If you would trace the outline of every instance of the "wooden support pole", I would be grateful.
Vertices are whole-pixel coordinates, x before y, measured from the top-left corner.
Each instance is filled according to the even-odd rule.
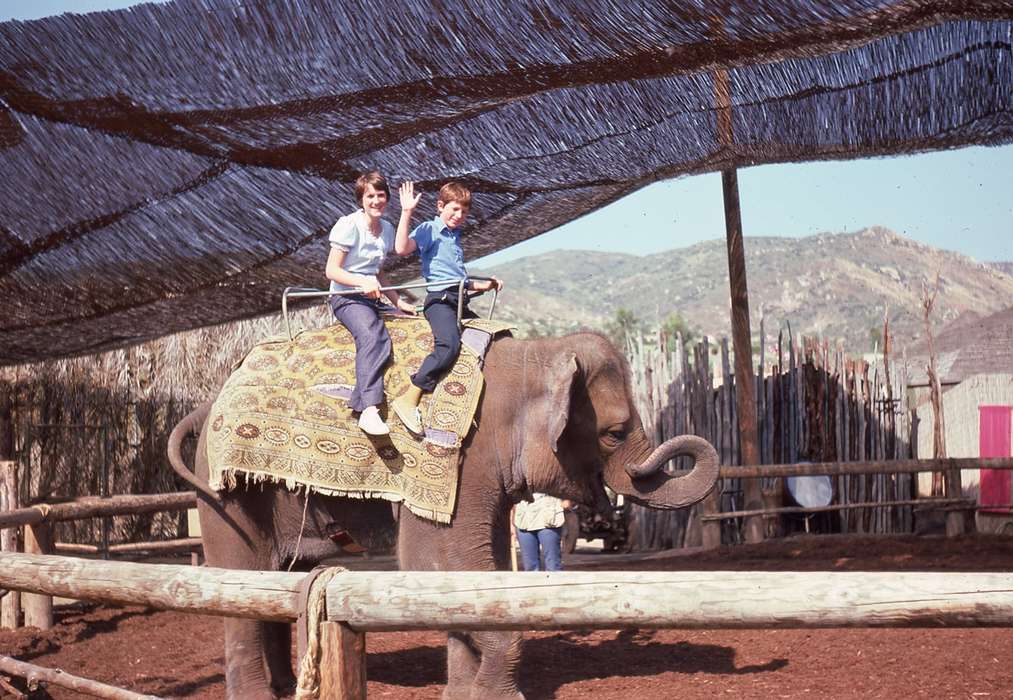
[[[292,623],[298,618],[298,588],[306,573],[233,570],[185,565],[146,564],[82,559],[69,557],[2,553],[0,557],[0,588],[37,592],[71,598],[125,604],[140,604],[168,610]]]
[[[403,572],[345,571],[327,583],[327,619],[342,621],[361,632],[400,630],[530,630],[646,628],[737,629],[875,627],[1013,627],[1013,593],[1009,573],[895,572],[780,572],[750,571],[696,572]]]
[[[58,669],[51,669],[27,663],[5,656],[0,656],[0,671],[9,675],[26,678],[30,690],[49,684],[73,690],[84,695],[112,700],[159,700],[156,696],[140,694],[124,689],[69,674]]]
[[[196,505],[196,495],[192,492],[176,492],[175,493],[144,495],[122,495],[107,497],[86,497],[63,503],[42,504],[6,513],[0,513],[0,528],[50,522],[84,519],[94,517],[148,513],[189,509]]]
[[[19,505],[18,496],[18,472],[17,463],[13,461],[1,461],[0,466],[0,513],[18,509]],[[21,593],[17,591],[10,591],[0,601],[0,628],[11,629],[19,627],[21,622]],[[14,553],[19,552],[19,529],[12,528],[0,530],[0,551]]]
[[[702,548],[707,550],[717,548],[721,545],[720,498],[719,488],[715,487],[704,499],[701,504],[701,513],[700,518],[701,522]]]
[[[320,627],[321,658],[320,663],[320,697],[338,700],[365,700],[367,687],[365,633],[354,630],[343,622],[323,621]]]
[[[947,538],[965,534],[966,530],[966,517],[964,512],[954,510],[946,513],[945,518],[945,530]],[[946,486],[946,495],[951,498],[960,498],[963,492],[961,482],[961,474],[959,470],[955,469],[949,469],[944,472],[944,482]]]
[[[53,595],[25,592],[22,597],[22,605],[24,612],[24,622],[26,627],[35,627],[41,630],[46,630],[53,627]],[[25,554],[44,555],[53,554],[53,544],[51,526],[47,523],[39,523],[25,528]]]
[[[0,381],[0,460],[9,461],[15,459],[14,418],[14,409],[11,385],[5,381]]]
[[[741,464],[748,466],[760,464],[756,403],[754,393],[754,380],[747,282],[740,205],[736,171],[733,167],[722,170],[722,179],[730,286],[731,316],[737,409],[741,451]],[[718,140],[724,150],[730,148],[734,142],[729,76],[727,70],[717,70],[715,74],[715,91]],[[743,485],[745,509],[750,510],[763,508],[761,483],[748,481]],[[748,543],[761,542],[764,536],[763,519],[756,517],[745,519],[745,538]]]

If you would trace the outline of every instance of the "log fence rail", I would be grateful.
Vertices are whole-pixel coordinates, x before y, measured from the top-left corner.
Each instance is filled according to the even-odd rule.
[[[323,698],[365,699],[365,632],[413,629],[506,630],[613,629],[629,627],[735,629],[871,627],[1013,627],[1013,593],[1006,573],[902,572],[436,572],[339,571],[325,585],[326,619],[320,630],[320,687]],[[292,622],[299,616],[300,589],[312,574],[230,570],[201,567],[104,561],[3,552],[0,556],[0,587],[27,592],[150,606],[193,613]],[[0,667],[12,673],[8,660],[0,656]],[[135,695],[98,695],[102,697],[144,697]],[[59,673],[49,682],[60,683]]]

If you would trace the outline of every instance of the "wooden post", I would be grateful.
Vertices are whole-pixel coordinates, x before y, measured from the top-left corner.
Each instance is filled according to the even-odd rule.
[[[0,465],[0,512],[15,510],[19,507],[18,496],[18,482],[17,463],[13,461],[2,461]],[[17,591],[9,591],[0,602],[0,628],[12,629],[20,626],[21,610],[21,593]],[[14,528],[0,530],[0,551],[15,553],[19,551],[18,541],[19,529]]]
[[[736,400],[742,459],[742,465],[750,466],[760,464],[758,441],[756,404],[753,393],[754,387],[748,296],[737,174],[734,168],[722,170],[722,178],[730,284],[731,319],[736,385]],[[733,142],[729,76],[726,70],[717,70],[715,74],[715,94],[717,106],[718,141],[723,148],[729,148]],[[751,479],[743,485],[745,510],[761,509],[763,503],[760,483]],[[764,540],[763,518],[753,517],[745,520],[745,539],[749,544]]]
[[[701,523],[702,545],[703,549],[715,549],[721,545],[721,521],[709,517],[720,513],[720,499],[719,488],[716,487],[706,496],[701,505]]]
[[[344,623],[323,621],[320,627],[321,658],[320,663],[320,697],[338,700],[365,700],[367,686],[365,640],[365,633],[356,631]]]
[[[13,460],[15,450],[14,429],[12,391],[10,384],[6,382],[0,382],[0,460]]]
[[[24,612],[24,622],[26,627],[36,627],[42,630],[53,628],[53,599],[51,595],[32,593],[24,593],[22,601]],[[51,525],[47,523],[39,523],[25,528],[25,553],[30,554],[38,554],[47,555],[53,553],[53,542]]]

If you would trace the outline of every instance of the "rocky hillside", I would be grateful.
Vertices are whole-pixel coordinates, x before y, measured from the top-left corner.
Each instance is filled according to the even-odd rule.
[[[915,341],[921,333],[921,285],[933,284],[938,270],[940,286],[934,321],[941,326],[969,310],[982,315],[1013,306],[1013,277],[998,264],[981,264],[963,255],[922,245],[878,226],[853,233],[823,234],[802,238],[746,238],[745,245],[753,331],[758,332],[761,313],[768,333],[775,333],[789,321],[794,331],[842,341],[852,353],[871,350],[888,308],[894,336],[900,343]],[[601,328],[623,307],[653,327],[674,312],[685,318],[692,328],[713,336],[730,335],[726,249],[724,240],[716,240],[648,256],[580,251],[558,251],[516,260],[484,271],[501,277],[508,283],[497,314],[514,321],[524,333],[556,333],[583,326]]]

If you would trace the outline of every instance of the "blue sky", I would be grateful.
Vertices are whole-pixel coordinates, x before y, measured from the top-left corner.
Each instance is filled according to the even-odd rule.
[[[993,148],[978,147],[901,157],[815,163],[760,166],[738,171],[744,235],[804,236],[822,232],[854,231],[870,225],[882,225],[910,238],[940,248],[958,251],[980,261],[1013,261],[1013,145]],[[642,254],[666,250],[724,236],[720,175],[714,173],[656,183],[604,208],[547,233],[475,262],[484,266],[550,250],[574,248]],[[86,12],[127,7],[138,3],[134,0],[1,0],[0,20],[37,18],[65,12]]]

